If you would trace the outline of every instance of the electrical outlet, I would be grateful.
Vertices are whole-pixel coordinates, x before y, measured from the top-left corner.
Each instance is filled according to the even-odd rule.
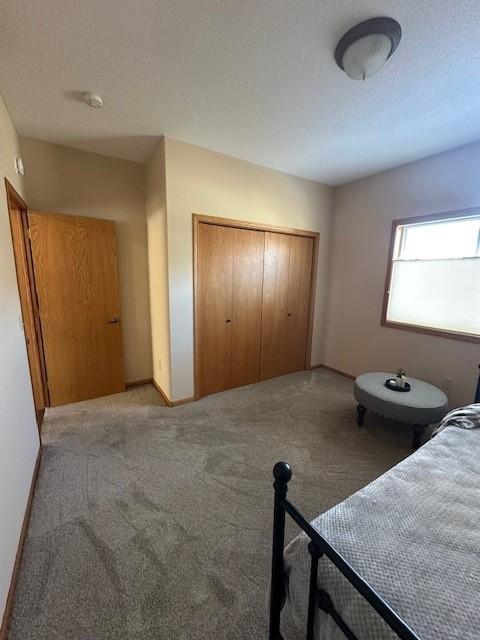
[[[449,377],[445,377],[443,381],[443,389],[446,391],[451,390],[451,389],[453,385],[453,379]]]
[[[162,369],[162,365],[161,360],[159,357],[157,360],[157,363],[159,371],[163,370]]]

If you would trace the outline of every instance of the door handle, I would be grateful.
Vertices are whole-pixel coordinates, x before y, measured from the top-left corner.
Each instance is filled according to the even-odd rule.
[[[228,319],[224,322],[229,323],[232,321],[229,319]]]
[[[120,322],[120,318],[118,317],[114,317],[107,321],[107,324],[118,324]]]

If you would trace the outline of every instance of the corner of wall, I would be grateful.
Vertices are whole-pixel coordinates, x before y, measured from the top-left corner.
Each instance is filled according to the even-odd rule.
[[[338,187],[330,187],[328,207],[328,228],[326,241],[324,245],[327,253],[325,261],[326,275],[326,279],[324,305],[322,326],[323,328],[321,364],[326,364],[327,358],[331,316],[330,311],[330,302],[332,294],[334,271],[334,250],[333,252],[335,229],[335,214],[337,206]]]
[[[152,342],[153,378],[155,384],[162,389],[167,398],[171,398],[171,350],[169,300],[167,207],[165,138],[162,136],[155,147],[146,165],[146,207],[149,277],[150,303]]]

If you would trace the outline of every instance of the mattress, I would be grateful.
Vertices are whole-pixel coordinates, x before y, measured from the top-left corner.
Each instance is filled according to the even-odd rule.
[[[415,453],[360,491],[314,520],[312,524],[399,615],[422,640],[480,640],[480,429],[463,429],[452,426],[442,431]],[[318,586],[328,592],[336,608],[359,639],[366,640],[385,640],[398,638],[363,598],[353,588],[328,559],[322,558],[319,563]],[[289,544],[285,551],[285,565],[289,583],[286,607],[299,629],[306,629],[310,559],[307,536],[302,533]],[[317,610],[315,637],[322,640],[344,640],[344,636],[329,616]]]

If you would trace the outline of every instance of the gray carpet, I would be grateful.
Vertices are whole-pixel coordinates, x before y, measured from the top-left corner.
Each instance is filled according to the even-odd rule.
[[[253,640],[266,638],[265,598],[270,562],[272,507],[272,465],[281,458],[290,462],[294,470],[289,497],[309,517],[314,517],[369,482],[411,452],[409,429],[368,415],[365,429],[357,428],[350,380],[321,369],[295,374],[216,395],[172,409],[164,406],[154,388],[147,385],[118,395],[48,410],[43,430],[44,450],[39,482],[17,590],[9,640],[93,640],[224,639]],[[289,526],[287,540],[295,534],[294,524]]]

